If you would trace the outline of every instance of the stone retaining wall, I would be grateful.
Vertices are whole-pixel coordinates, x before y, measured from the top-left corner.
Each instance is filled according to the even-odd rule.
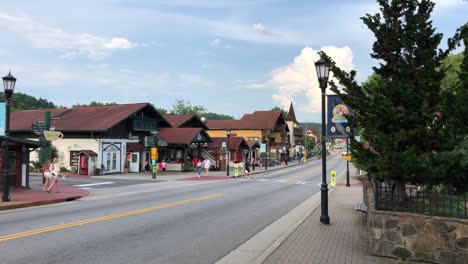
[[[417,214],[375,210],[372,188],[369,188],[371,183],[366,183],[363,190],[364,200],[368,202],[368,210],[367,223],[369,230],[369,237],[370,253],[374,255],[430,262],[435,263],[468,263],[468,219],[463,219],[439,217],[434,217]]]

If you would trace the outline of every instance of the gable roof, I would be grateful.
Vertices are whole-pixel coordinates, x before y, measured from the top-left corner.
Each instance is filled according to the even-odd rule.
[[[146,107],[150,107],[160,116],[164,123],[169,124],[149,103],[137,103],[133,104],[127,104],[96,106],[80,106],[69,109],[34,110],[15,111],[11,116],[11,130],[20,131],[31,131],[33,123],[44,120],[44,112],[49,111],[51,112],[51,118],[58,118],[51,120],[51,127],[55,127],[56,130],[61,131],[106,131],[128,118],[133,114]]]
[[[163,115],[163,117],[169,122],[172,127],[183,127],[189,123],[191,121],[195,123],[195,124],[199,124],[199,126],[204,128],[207,129],[207,126],[202,122],[200,118],[193,114],[178,115],[172,114]]]
[[[291,121],[295,123],[298,123],[298,120],[297,122],[295,114],[293,104],[291,101],[290,108],[288,114],[285,119],[287,121]]]
[[[226,128],[235,129],[240,129],[241,125],[240,120],[207,120],[207,123],[206,123],[210,130],[211,129],[228,129]]]
[[[16,111],[11,113],[10,124],[10,131],[32,131],[32,124],[36,123],[36,122],[44,120],[44,114],[46,111],[50,111],[52,117],[58,116],[64,112],[69,111],[68,109],[52,109],[48,110],[28,110]]]
[[[269,111],[256,111],[253,113],[244,115],[241,120],[242,121],[244,126],[253,128],[258,129],[274,129],[279,119],[284,122],[281,111],[278,111],[273,110]]]
[[[272,111],[256,111],[251,114],[246,114],[239,120],[208,120],[207,125],[210,129],[225,129],[229,128],[232,129],[255,130],[270,129],[274,130],[276,128],[276,124],[279,123],[281,124],[285,122],[280,111],[270,110]]]
[[[242,148],[249,148],[249,146],[243,137],[230,137],[229,144],[229,150],[238,150]],[[220,150],[223,141],[225,141],[228,139],[225,137],[212,137],[212,142],[208,144],[208,148],[213,150],[217,149]]]
[[[158,136],[165,140],[168,144],[189,144],[193,142],[196,142],[195,137],[200,134],[207,139],[199,142],[211,142],[211,138],[206,132],[203,128],[160,128]]]

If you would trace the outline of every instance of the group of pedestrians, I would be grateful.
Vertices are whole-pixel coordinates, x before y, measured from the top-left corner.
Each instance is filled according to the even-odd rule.
[[[45,182],[43,186],[43,192],[48,192],[49,194],[54,187],[56,193],[60,193],[58,185],[59,169],[58,160],[57,158],[53,158],[52,162],[50,159],[45,162],[43,166],[43,170],[45,179]]]
[[[165,176],[167,164],[165,160],[163,160],[157,165],[158,167],[159,172],[160,170],[161,176]],[[145,168],[144,166],[145,173],[149,173],[151,169],[151,166],[150,166],[148,161],[145,162]]]
[[[205,173],[204,177],[208,177],[208,174],[211,167],[211,161],[208,159],[204,159],[202,158],[200,159],[196,157],[192,160],[193,167],[193,171],[196,172],[198,177],[202,177],[202,171],[206,172]]]

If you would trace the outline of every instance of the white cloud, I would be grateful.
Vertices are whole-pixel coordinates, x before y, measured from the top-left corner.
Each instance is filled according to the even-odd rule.
[[[74,59],[81,55],[94,60],[102,59],[108,57],[112,51],[132,48],[137,46],[137,43],[133,43],[124,38],[112,38],[110,39],[86,33],[77,34],[67,33],[60,29],[49,27],[27,17],[12,16],[5,14],[0,14],[0,27],[13,31],[31,41],[32,45],[36,48],[54,50],[61,53],[60,58],[67,59]]]
[[[271,30],[267,28],[261,23],[255,23],[257,24],[253,24],[252,28],[255,32],[265,35],[271,35],[273,34]]]
[[[221,39],[217,38],[213,40],[212,40],[210,44],[212,46],[217,46],[222,43]]]
[[[302,109],[307,112],[317,112],[321,110],[321,93],[318,84],[315,67],[315,63],[319,58],[318,51],[306,46],[291,64],[278,68],[271,73],[271,78],[268,82],[276,91],[272,96],[276,103],[277,103],[286,110],[293,98],[302,99],[305,95],[307,102]],[[330,46],[320,48],[332,58],[341,69],[348,71],[354,69],[352,52],[350,48],[346,46],[341,48]],[[329,78],[333,78],[332,72]]]
[[[320,58],[316,50],[306,46],[297,57],[295,57],[293,62],[285,66],[280,67],[271,72],[267,81],[261,83],[250,81],[235,81],[235,87],[242,89],[264,89],[273,88],[274,92],[272,95],[273,100],[283,109],[288,109],[289,105],[291,101],[301,101],[300,109],[306,112],[317,112],[321,110],[321,95],[316,74],[315,63]],[[341,48],[330,46],[320,48],[324,51],[334,60],[341,69],[348,71],[354,69],[353,60],[353,54],[350,48],[346,46]],[[333,74],[330,72],[330,78],[333,78]],[[299,105],[295,103],[296,108]],[[329,89],[327,92],[332,93]]]
[[[136,45],[132,43],[126,39],[122,38],[112,38],[110,41],[110,42],[105,43],[104,46],[105,47],[108,49],[129,49],[135,46]]]
[[[445,9],[449,9],[458,7],[465,4],[466,5],[468,4],[466,0],[433,0],[433,1],[436,5],[435,4],[435,9],[439,9],[440,8]]]

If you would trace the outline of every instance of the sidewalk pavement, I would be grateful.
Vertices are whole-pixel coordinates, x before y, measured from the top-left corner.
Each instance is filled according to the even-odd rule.
[[[89,192],[73,185],[61,184],[62,175],[68,178],[122,179],[143,180],[147,181],[152,179],[151,173],[134,173],[114,174],[95,176],[79,175],[71,173],[60,173],[59,182],[60,193],[50,192],[52,193],[43,192],[41,184],[35,183],[31,184],[28,188],[16,188],[10,187],[10,202],[4,202],[0,201],[0,211],[3,210],[28,207],[63,202],[75,200],[89,195]],[[232,178],[226,177],[226,171],[210,171],[207,177],[197,177],[196,173],[192,172],[173,172],[167,171],[163,177],[159,172],[156,178],[157,181],[177,181],[175,180],[192,181],[227,180]],[[270,167],[266,171],[264,168],[256,167],[252,174],[266,173],[287,167],[299,165],[298,161],[293,161],[286,166],[283,164]],[[42,173],[31,173],[30,177],[40,177]],[[234,176],[234,170],[232,167],[230,171],[230,176]],[[0,197],[4,194],[0,189]],[[239,176],[243,174],[239,171]]]
[[[398,260],[386,258],[371,256],[368,251],[368,232],[366,227],[365,216],[362,212],[355,211],[355,205],[362,201],[363,196],[362,191],[362,184],[354,179],[350,179],[351,187],[346,187],[343,181],[339,183],[334,191],[329,194],[329,208],[330,225],[324,225],[320,223],[321,208],[320,204],[263,262],[263,264],[278,264],[289,263],[305,264],[334,263],[338,264],[359,263],[398,263]]]

